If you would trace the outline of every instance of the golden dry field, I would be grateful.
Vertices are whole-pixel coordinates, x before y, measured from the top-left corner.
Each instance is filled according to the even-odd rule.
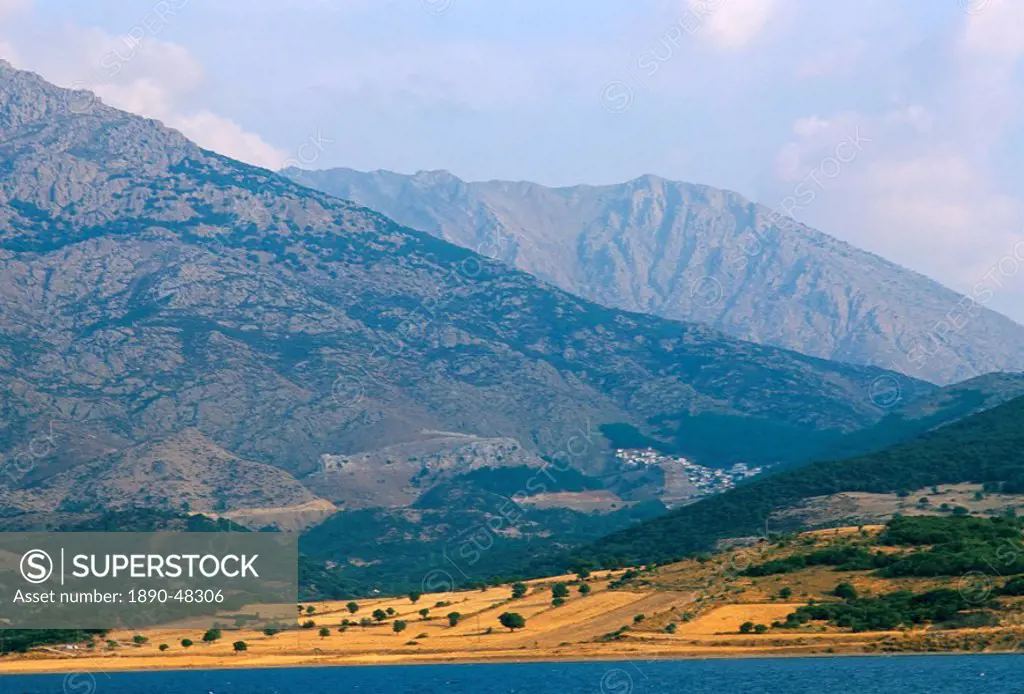
[[[415,604],[408,596],[356,600],[359,609],[353,614],[346,607],[347,601],[310,603],[315,612],[298,618],[297,625],[312,620],[312,627],[291,629],[269,636],[253,629],[224,630],[220,641],[202,643],[203,630],[182,628],[111,632],[106,638],[117,643],[112,649],[102,639],[91,649],[81,646],[73,650],[46,648],[0,658],[1,673],[233,667],[278,667],[324,665],[573,659],[577,660],[768,656],[944,650],[1009,650],[1024,640],[1020,599],[1009,599],[1002,627],[934,631],[926,627],[899,631],[854,633],[814,622],[791,630],[777,625],[808,600],[828,601],[837,582],[849,582],[864,596],[904,589],[919,591],[950,585],[949,579],[882,579],[867,571],[841,572],[823,566],[786,574],[755,578],[741,576],[742,568],[804,549],[879,531],[878,526],[805,533],[794,543],[734,549],[701,561],[691,560],[639,572],[634,579],[617,587],[609,585],[624,572],[598,572],[582,581],[574,574],[529,581],[527,595],[513,600],[508,585],[479,590],[422,595]],[[527,625],[513,632],[501,626],[497,616],[506,611],[520,613]],[[563,605],[553,607],[551,587],[563,581],[571,592]],[[359,627],[360,619],[389,608],[394,611],[385,620]],[[768,626],[764,633],[740,633],[740,626],[746,622]],[[450,626],[447,615],[453,611],[462,615],[458,625]],[[236,654],[232,643],[244,640],[247,650]],[[408,624],[400,634],[393,630],[397,619]],[[149,639],[141,646],[132,642],[137,633]],[[191,639],[195,644],[184,649],[181,639]],[[589,595],[578,592],[583,583],[590,587]],[[418,611],[425,607],[430,612],[425,619]],[[787,588],[787,600],[779,596]]]

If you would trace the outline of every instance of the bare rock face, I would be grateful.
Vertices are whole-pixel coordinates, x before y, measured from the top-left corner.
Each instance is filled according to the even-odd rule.
[[[546,463],[534,453],[528,452],[514,439],[477,437],[453,432],[438,432],[424,431],[414,440],[352,455],[321,455],[319,470],[302,479],[307,488],[347,509],[383,507],[392,508],[410,506],[426,490],[437,484],[477,469],[524,466],[538,469]]]
[[[138,445],[82,465],[50,478],[38,486],[16,492],[7,502],[26,511],[55,511],[65,513],[83,513],[138,508],[152,508],[185,512],[213,514],[249,509],[296,507],[312,504],[318,500],[294,478],[280,468],[239,458],[218,447],[197,431],[189,429],[169,437]]]
[[[969,301],[932,280],[828,236],[727,191],[648,176],[617,185],[549,188],[532,183],[497,181],[467,183],[442,170],[408,176],[385,171],[362,172],[341,168],[323,171],[284,171],[298,182],[381,211],[401,223],[500,260],[570,292],[611,307],[706,324],[741,339],[788,348],[823,358],[902,370],[911,376],[944,384],[995,371],[1024,371],[1024,326]]]
[[[599,426],[612,423],[672,434],[673,422],[702,414],[728,419],[734,426],[676,436],[684,454],[689,441],[720,441],[726,453],[751,422],[801,439],[818,430],[851,430],[872,423],[884,414],[871,394],[877,380],[899,378],[904,395],[931,386],[872,368],[838,364],[730,338],[706,327],[604,308],[551,287],[518,270],[398,224],[371,210],[316,192],[271,173],[204,151],[161,124],[106,107],[83,92],[68,93],[32,75],[0,64],[0,453],[0,485],[12,489],[34,485],[112,453],[193,429],[230,454],[302,475],[317,471],[321,454],[347,455],[414,440],[423,429],[514,439],[526,450],[592,468],[600,465],[608,445]],[[53,422],[62,435],[40,440]]]

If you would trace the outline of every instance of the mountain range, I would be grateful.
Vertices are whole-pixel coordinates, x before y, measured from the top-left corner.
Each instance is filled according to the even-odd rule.
[[[669,552],[699,550],[713,534],[745,530],[750,515],[729,505],[760,488],[774,498],[788,479],[799,493],[808,460],[876,455],[881,448],[932,435],[1024,393],[1024,376],[995,373],[945,387],[851,359],[831,360],[728,335],[711,326],[584,299],[520,268],[526,250],[493,259],[439,237],[438,229],[415,230],[356,203],[205,150],[158,122],[108,107],[87,92],[67,91],[0,61],[0,416],[0,518],[5,529],[48,527],[133,529],[198,512],[254,528],[303,529],[304,573],[319,596],[389,585],[413,589],[421,574],[446,565],[484,528],[503,549],[457,569],[467,582],[556,561],[584,543],[588,557],[622,556],[622,538]],[[716,468],[739,462],[797,467],[707,501],[665,513],[665,476],[621,467],[611,449],[648,447]],[[704,189],[719,211],[690,212],[706,221],[710,240],[743,205],[732,195]],[[678,530],[686,518],[710,523],[711,535]],[[799,247],[781,240],[765,270]],[[983,314],[976,325],[1005,326],[1000,316]],[[823,250],[796,269],[831,261]],[[862,257],[836,250],[842,263]],[[643,185],[673,187],[650,178]]]
[[[318,471],[322,455],[347,455],[430,438],[438,431],[515,440],[525,451],[597,471],[608,462],[603,426],[621,425],[668,442],[682,453],[712,451],[711,464],[730,464],[760,439],[756,452],[766,463],[790,454],[783,441],[800,443],[873,424],[885,414],[872,388],[898,380],[904,397],[933,390],[929,384],[878,369],[829,361],[732,338],[703,325],[611,309],[568,294],[516,269],[401,225],[370,209],[307,188],[267,171],[204,150],[160,123],[108,107],[87,92],[67,91],[5,63],[0,68],[0,286],[0,473],[9,488],[31,487],[97,458],[191,429],[233,456],[305,476]]]
[[[705,324],[739,338],[833,360],[874,365],[944,385],[994,371],[1024,371],[1024,327],[982,306],[989,295],[982,287],[973,302],[930,279],[818,231],[730,191],[646,175],[624,183],[550,188],[535,183],[503,181],[466,182],[446,171],[421,171],[410,176],[383,170],[364,172],[346,168],[312,171],[291,168],[283,172],[300,183],[378,210],[403,224],[505,262],[569,292],[610,307]]]
[[[561,473],[546,491],[589,494],[600,477],[616,473],[609,449],[647,444],[716,467],[737,462],[794,464],[829,454],[874,450],[1014,397],[1024,385],[1014,376],[993,375],[947,389],[875,367],[828,360],[731,337],[703,324],[612,308],[572,295],[512,266],[395,222],[373,210],[207,151],[159,123],[105,106],[89,93],[64,91],[34,74],[0,66],[0,345],[0,510],[8,519],[55,511],[73,520],[85,514],[142,507],[226,515],[258,526],[272,522],[298,528],[341,510],[319,535],[338,547],[337,529],[358,523],[361,537],[406,557],[421,543],[417,561],[428,567],[452,528],[489,522],[508,495],[550,464]],[[550,552],[549,538],[557,527],[580,530],[561,537],[588,542],[660,507],[634,506],[604,489],[601,503],[616,511],[600,518],[549,506],[532,509],[517,557]],[[397,576],[386,560],[377,574]]]

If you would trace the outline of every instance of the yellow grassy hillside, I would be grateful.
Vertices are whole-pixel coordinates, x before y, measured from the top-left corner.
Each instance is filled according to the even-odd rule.
[[[795,629],[771,628],[764,633],[739,633],[744,622],[767,625],[786,621],[786,616],[810,600],[836,600],[830,594],[838,582],[850,582],[864,596],[904,589],[920,592],[945,584],[939,579],[882,579],[867,571],[838,572],[822,566],[776,576],[752,578],[741,574],[747,566],[837,542],[870,538],[878,526],[803,534],[794,541],[731,550],[702,561],[691,560],[651,569],[595,573],[584,580],[570,574],[529,582],[526,596],[512,600],[510,585],[472,591],[426,594],[414,603],[408,596],[359,600],[355,615],[346,608],[347,601],[312,602],[313,614],[299,617],[297,624],[312,620],[312,627],[291,629],[271,636],[252,629],[226,630],[219,642],[201,644],[201,629],[154,629],[141,632],[149,640],[141,646],[133,644],[134,632],[113,632],[106,637],[118,644],[113,649],[100,642],[91,650],[80,644],[76,650],[46,649],[0,659],[0,672],[99,669],[242,667],[544,659],[596,659],[837,653],[964,648],[975,650],[1006,650],[1023,640],[1019,601],[1007,600],[1002,627],[936,632],[926,628],[876,633],[854,633],[814,622]],[[526,627],[512,632],[499,624],[499,614],[514,611],[526,619]],[[568,585],[570,595],[560,607],[552,605],[552,587],[559,582]],[[390,608],[393,614],[369,626],[344,625]],[[453,611],[462,615],[458,625],[450,626],[447,615]],[[232,643],[244,640],[247,651],[235,654]],[[400,634],[393,630],[397,619],[408,623]],[[186,637],[196,643],[189,649],[180,645]],[[580,594],[581,585],[589,586],[589,594]]]

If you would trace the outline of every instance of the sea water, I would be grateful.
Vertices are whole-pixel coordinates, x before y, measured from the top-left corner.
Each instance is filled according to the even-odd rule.
[[[304,694],[337,693],[394,694],[756,694],[1011,694],[1024,693],[1024,656],[1011,655],[917,656],[616,662],[336,667],[123,673],[82,672],[63,675],[0,676],[0,694]]]

